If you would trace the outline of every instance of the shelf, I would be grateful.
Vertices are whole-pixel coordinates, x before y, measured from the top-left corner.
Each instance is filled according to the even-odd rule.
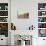
[[[0,10],[1,11],[9,11],[7,10]]]
[[[46,28],[37,28],[40,29],[46,29]]]
[[[38,3],[38,36],[41,37],[46,37],[46,3]]]
[[[37,10],[40,11],[46,11],[46,10]]]
[[[1,17],[9,17],[7,16],[0,16]]]
[[[37,16],[40,17],[46,17],[46,15],[42,16]]]
[[[0,30],[0,35],[5,35],[5,37],[8,37],[8,22],[9,24],[8,19],[9,19],[8,16],[8,3],[0,3],[0,28],[1,32]]]
[[[1,23],[9,23],[7,22],[0,22]]]
[[[40,23],[46,23],[46,22],[37,22]]]

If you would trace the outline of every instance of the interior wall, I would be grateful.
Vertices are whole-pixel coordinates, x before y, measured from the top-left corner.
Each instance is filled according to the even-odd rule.
[[[11,13],[12,17],[11,18],[13,23],[14,21],[15,26],[16,24],[16,29],[19,30],[28,30],[29,28],[29,26],[34,25],[35,25],[36,28],[36,24],[34,23],[37,23],[37,2],[30,0],[25,1],[27,0],[16,0],[11,2],[13,3],[11,4],[12,5],[11,8],[12,9]],[[18,19],[17,17],[17,13],[18,9],[26,9],[29,13],[29,19]],[[12,2],[16,2],[14,3]],[[34,20],[34,18],[35,18],[35,19]]]
[[[29,28],[29,26],[34,25],[34,26],[36,30],[38,26],[37,22],[38,24],[38,17],[37,19],[38,11],[38,3],[42,2],[40,3],[44,2],[44,4],[46,0],[38,0],[40,1],[36,0],[12,0],[11,3],[11,14],[12,18],[11,16],[11,22],[15,24],[13,25],[15,25],[17,30],[28,30]],[[27,9],[27,10],[29,13],[29,19],[18,19],[17,16],[18,9]],[[18,25],[18,23],[19,23],[19,24]]]
[[[35,26],[35,32],[36,32],[36,34],[33,33],[34,34],[33,36],[38,36],[38,30],[37,29],[38,28],[38,18],[37,17],[38,17],[38,3],[46,3],[46,0],[11,0],[11,22],[14,23],[15,26],[15,25],[17,30],[28,30],[29,26],[31,26],[33,24]],[[17,10],[18,8],[25,8],[25,9],[30,9],[28,10],[29,11],[29,19],[19,19],[17,18]],[[37,38],[37,37],[35,37],[32,40],[34,46],[40,46],[41,44],[43,44],[42,46],[45,45],[43,44],[43,39],[42,38]],[[19,32],[19,31],[18,31]],[[42,39],[42,40],[41,39]],[[41,41],[40,40],[41,40]],[[38,44],[39,43],[39,44]]]

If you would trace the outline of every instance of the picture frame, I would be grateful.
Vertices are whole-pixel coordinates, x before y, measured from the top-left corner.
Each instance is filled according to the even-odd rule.
[[[17,18],[20,19],[28,19],[29,17],[29,13],[28,9],[22,9],[24,8],[17,10]]]

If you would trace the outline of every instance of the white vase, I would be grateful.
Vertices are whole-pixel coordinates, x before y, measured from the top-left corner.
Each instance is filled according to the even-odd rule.
[[[25,41],[23,40],[21,40],[21,46],[25,46]]]

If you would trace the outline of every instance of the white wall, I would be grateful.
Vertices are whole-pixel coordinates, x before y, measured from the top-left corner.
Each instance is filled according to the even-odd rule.
[[[33,46],[40,46],[40,45],[38,45],[38,43],[42,43],[43,44],[43,41],[41,40],[42,38],[38,38],[38,30],[37,30],[37,27],[38,27],[38,18],[37,18],[38,17],[38,3],[45,3],[46,2],[46,0],[11,0],[11,22],[13,22],[15,26],[16,25],[17,30],[28,30],[28,27],[31,26],[33,24],[35,26],[35,32],[36,32],[36,34],[33,33],[34,34],[33,36],[36,36],[33,38]],[[19,19],[17,18],[17,9],[21,8],[30,9],[28,10],[29,11],[29,19]],[[19,32],[19,31],[18,31]],[[36,37],[37,36],[37,37]]]
[[[11,3],[11,18],[12,22],[11,20],[12,23],[13,21],[16,26],[17,30],[21,30],[22,30],[23,33],[23,30],[25,31],[26,29],[27,31],[30,25],[31,27],[32,23],[35,27],[35,31],[36,33],[33,34],[36,34],[35,36],[37,36],[37,33],[38,32],[37,29],[37,8],[38,8],[37,4],[37,0],[33,1],[34,0],[12,0]],[[29,13],[29,19],[18,19],[17,16],[17,9],[19,8],[23,8],[28,9]],[[34,42],[33,45],[34,43],[37,44],[37,43]],[[34,41],[34,39],[32,40]],[[25,27],[26,27],[26,28],[25,29]],[[19,32],[19,31],[18,31],[18,32]],[[21,33],[21,32],[20,32],[20,33]]]
[[[14,22],[15,25],[16,25],[17,30],[28,30],[30,25],[31,26],[33,24],[33,25],[36,25],[34,23],[34,21],[37,23],[36,21],[37,21],[37,16],[36,16],[37,14],[36,12],[37,12],[37,2],[35,3],[35,1],[27,0],[27,1],[26,0],[24,1],[24,0],[16,0],[11,2],[12,4],[11,4],[11,9],[12,9],[11,14],[13,16],[11,18],[13,23]],[[28,12],[29,12],[29,19],[19,19],[17,18],[17,11],[18,9],[27,9]],[[34,18],[36,18],[35,20]],[[33,5],[33,4],[35,4]],[[15,2],[15,3],[14,3]],[[36,20],[36,21],[35,21]],[[18,24],[19,23],[19,24]]]
[[[37,29],[37,21],[38,23],[37,19],[38,11],[37,12],[38,6],[38,1],[40,3],[41,2],[45,2],[46,0],[38,0],[40,1],[36,0],[11,0],[11,22],[13,22],[16,26],[17,30],[27,30],[29,27],[30,26],[33,24]],[[17,13],[18,9],[27,9],[27,10],[29,13],[29,19],[18,19],[17,17]],[[19,23],[19,24],[18,25],[18,23]]]

